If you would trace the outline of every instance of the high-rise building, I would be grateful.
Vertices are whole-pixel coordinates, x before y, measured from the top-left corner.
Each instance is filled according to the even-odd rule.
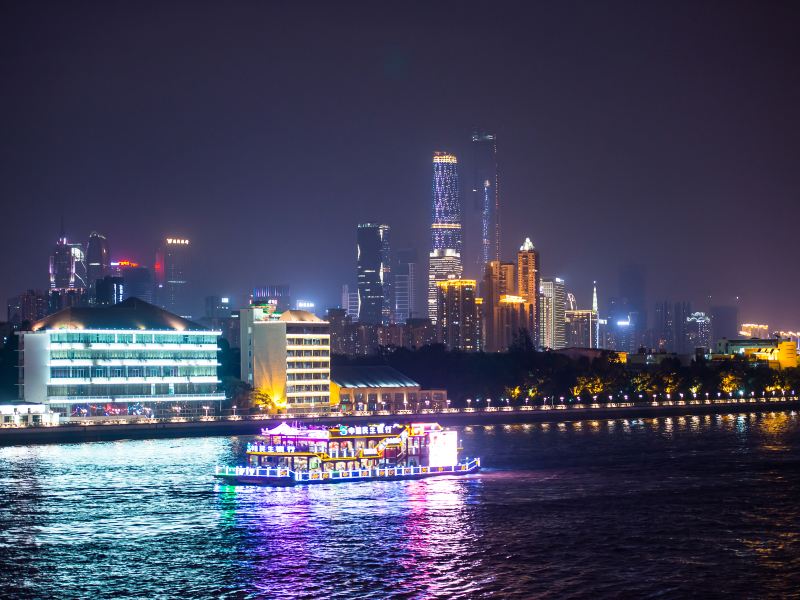
[[[691,308],[689,302],[677,302],[665,301],[656,304],[654,315],[654,322],[652,346],[658,351],[684,353],[689,351],[687,343],[687,319],[691,313]]]
[[[604,348],[606,347],[603,339],[601,335],[601,324],[599,314],[599,305],[597,291],[597,285],[596,281],[593,281],[592,310],[594,314],[595,324],[596,322],[594,341],[595,345],[591,347],[598,348]]]
[[[500,321],[501,317],[507,322],[506,314],[511,308],[511,304],[504,306],[503,315],[499,312],[501,297],[506,296],[510,298],[517,297],[514,264],[494,260],[490,260],[485,266],[484,276],[481,287],[482,307],[482,317],[484,350],[490,352],[503,351],[507,349],[509,345],[506,333]],[[525,328],[530,329],[533,325],[529,323]],[[514,306],[514,311],[519,307]],[[528,302],[524,298],[522,302]]]
[[[439,338],[449,349],[473,352],[481,350],[480,329],[477,295],[477,286],[475,280],[453,279],[437,282],[439,319],[437,323]]]
[[[686,325],[687,329],[687,344],[690,351],[700,348],[710,349],[712,344],[712,323],[710,318],[703,312],[695,312],[688,316]]]
[[[87,285],[89,292],[90,303],[96,299],[95,289],[98,281],[111,274],[110,269],[110,252],[108,242],[106,237],[96,232],[92,232],[88,241],[86,253]]]
[[[229,318],[231,315],[231,304],[230,297],[212,295],[210,296],[206,296],[204,300],[205,308],[204,315],[207,320],[219,320]]]
[[[627,329],[630,340],[630,352],[636,352],[644,342],[647,329],[647,316],[645,288],[645,268],[638,264],[628,264],[621,269],[619,279],[620,299],[625,308],[628,324]]]
[[[49,261],[49,295],[48,308],[50,313],[72,306],[79,306],[86,303],[86,264],[84,251],[82,245],[78,243],[70,243],[64,233],[62,224],[62,230]]]
[[[48,299],[46,294],[40,290],[28,290],[20,295],[9,299],[7,305],[7,317],[8,321],[15,329],[19,329],[25,322],[32,323],[46,317],[48,310]]]
[[[565,331],[566,293],[563,279],[557,277],[541,278],[540,289],[541,309],[540,334],[541,346],[555,350],[564,348],[566,344],[565,337]]]
[[[541,267],[539,254],[529,238],[527,237],[517,254],[517,295],[521,297],[532,304],[533,321],[531,335],[534,346],[540,346],[541,310],[539,299],[540,283],[540,271]]]
[[[330,328],[329,323],[306,311],[290,310],[281,314],[257,305],[240,310],[241,354],[241,379],[261,393],[268,395],[275,407],[290,413],[313,412],[330,412]]]
[[[210,330],[137,299],[131,299],[111,306],[67,308],[36,322],[30,330],[20,333],[22,396],[26,402],[45,403],[53,410],[65,415],[137,415],[166,416],[203,414],[203,406],[223,401],[224,393],[218,392],[217,359],[219,331]],[[80,348],[81,360],[71,358],[75,348]]]
[[[151,269],[129,260],[122,260],[110,263],[113,271],[123,278],[123,299],[136,298],[149,303],[153,303],[154,288],[153,275]]]
[[[390,229],[388,225],[366,223],[357,225],[357,272],[359,303],[359,322],[368,325],[387,324],[391,322],[394,305],[390,256]]]
[[[433,239],[429,256],[428,287],[428,315],[433,323],[437,323],[438,307],[438,283],[449,278],[461,278],[463,271],[462,254],[463,250],[461,208],[459,193],[458,164],[456,155],[445,152],[435,152],[433,157],[432,214],[431,234]]]
[[[658,351],[663,352],[674,352],[675,344],[675,340],[674,336],[675,332],[672,303],[668,301],[656,303],[654,317],[654,325],[653,348]]]
[[[475,131],[472,136],[473,166],[472,190],[473,206],[480,206],[480,247],[477,262],[477,273],[481,273],[488,262],[500,260],[500,226],[499,209],[500,205],[498,165],[497,158],[497,144],[495,135]]]
[[[342,286],[342,294],[341,307],[346,310],[348,316],[352,322],[356,322],[358,319],[358,308],[359,304],[358,299],[358,291],[352,291],[347,283]]]
[[[273,306],[275,311],[280,312],[284,312],[292,308],[291,295],[291,291],[289,285],[268,285],[254,288],[251,295],[250,302],[253,305],[269,305]]]
[[[401,249],[396,252],[393,271],[394,295],[395,300],[394,315],[395,322],[404,323],[410,318],[416,315],[416,287],[415,283],[417,256],[416,251],[411,249]]]
[[[124,278],[117,276],[106,275],[102,278],[95,281],[95,296],[92,304],[100,306],[107,306],[121,303],[124,299]]]
[[[598,324],[596,311],[589,309],[574,309],[565,311],[565,325],[566,347],[589,348],[598,348],[597,335]]]
[[[527,336],[533,344],[532,328],[533,318],[533,304],[518,295],[502,294],[493,309],[490,318],[488,311],[484,310],[484,320],[491,318],[493,322],[492,333],[494,337],[491,346],[492,351],[505,351],[519,340],[521,336]],[[489,341],[484,339],[484,346],[489,349]],[[484,331],[488,330],[484,326]]]
[[[155,268],[157,289],[159,302],[163,308],[173,313],[183,316],[190,316],[193,311],[192,301],[189,293],[190,239],[175,237],[166,237],[157,254]]]

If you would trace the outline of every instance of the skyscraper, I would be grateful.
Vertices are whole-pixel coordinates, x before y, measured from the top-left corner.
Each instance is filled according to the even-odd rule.
[[[48,302],[47,295],[43,292],[39,290],[28,290],[20,295],[9,299],[7,305],[8,309],[7,316],[8,321],[16,330],[24,323],[38,321],[46,316],[48,307]]]
[[[477,304],[477,286],[475,280],[459,279],[452,278],[444,281],[437,282],[439,320],[437,324],[439,332],[439,339],[450,349],[472,352],[480,350],[480,328]]]
[[[393,277],[395,304],[394,309],[394,320],[399,323],[403,323],[416,314],[416,288],[415,283],[417,256],[416,251],[412,249],[403,249],[396,252],[392,275]]]
[[[89,290],[90,301],[96,300],[95,293],[97,281],[110,274],[110,252],[108,242],[106,237],[96,232],[92,232],[88,241],[86,254],[87,286]]]
[[[435,152],[433,157],[432,214],[432,222],[431,226],[432,244],[429,256],[428,291],[428,315],[432,322],[436,324],[438,309],[438,294],[437,283],[451,278],[460,278],[463,273],[462,253],[463,249],[461,211],[459,194],[458,163],[456,155],[445,152]]]
[[[342,286],[342,294],[341,307],[346,310],[346,313],[353,323],[358,320],[358,291],[351,291],[350,287],[347,283]]]
[[[176,237],[166,237],[157,254],[155,269],[158,300],[162,307],[171,312],[183,316],[191,316],[193,308],[188,288],[189,278],[188,272],[189,264],[190,240]]]
[[[500,261],[500,234],[498,172],[496,135],[475,131],[472,136],[473,165],[474,169],[472,181],[472,195],[474,199],[473,206],[480,206],[480,246],[478,258],[477,273],[481,273],[488,261]]]
[[[128,260],[122,260],[112,264],[112,268],[115,267],[119,274],[123,279],[123,301],[132,298],[137,298],[149,303],[153,302],[154,285],[153,276],[151,269]]]
[[[392,291],[392,277],[390,259],[390,229],[388,225],[366,223],[357,225],[357,272],[359,303],[359,322],[368,325],[389,324],[392,320],[394,301]]]
[[[482,318],[484,350],[491,352],[507,350],[509,344],[501,322],[510,322],[506,314],[512,306],[510,299],[504,303],[502,315],[500,309],[501,298],[505,296],[516,298],[516,284],[513,263],[490,260],[485,266],[484,276],[481,287],[482,305]],[[525,328],[531,328],[530,323]],[[519,308],[514,304],[513,309]]]
[[[517,295],[532,304],[532,315],[533,319],[531,337],[535,346],[541,345],[540,332],[541,310],[539,299],[540,279],[540,259],[539,254],[529,238],[526,238],[517,255]]]
[[[564,280],[557,277],[542,278],[540,286],[541,308],[540,341],[543,347],[557,350],[565,347],[565,326],[566,296]]]
[[[70,243],[65,235],[62,222],[61,232],[49,261],[49,312],[55,312],[64,308],[84,304],[86,299],[86,267],[85,256],[82,245],[78,243]]]

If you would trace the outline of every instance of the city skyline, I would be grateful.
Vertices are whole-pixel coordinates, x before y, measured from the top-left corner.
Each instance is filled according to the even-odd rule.
[[[774,223],[795,222],[799,125],[791,101],[798,84],[775,66],[786,53],[796,53],[798,42],[790,33],[791,10],[780,7],[768,15],[739,6],[726,8],[726,22],[685,8],[627,7],[624,26],[618,23],[621,9],[590,12],[555,36],[546,25],[569,23],[572,15],[561,7],[508,8],[496,14],[503,26],[487,28],[483,57],[466,42],[476,17],[457,13],[451,31],[421,29],[413,43],[402,34],[417,12],[366,33],[367,13],[350,24],[332,11],[326,15],[364,50],[356,55],[339,47],[330,33],[311,23],[299,36],[320,52],[293,58],[280,68],[270,59],[292,44],[277,28],[267,37],[247,21],[298,22],[306,15],[299,8],[234,8],[220,21],[214,8],[197,9],[197,23],[184,32],[187,46],[213,53],[217,62],[197,61],[191,53],[169,53],[173,19],[168,10],[139,25],[153,40],[148,53],[128,54],[132,13],[119,7],[98,7],[106,33],[96,32],[69,10],[56,6],[52,13],[59,26],[39,21],[26,7],[14,7],[15,28],[2,42],[9,51],[18,52],[32,27],[40,27],[53,42],[0,67],[10,85],[27,89],[25,104],[8,97],[3,122],[16,151],[9,155],[0,193],[22,226],[8,229],[0,242],[0,274],[2,303],[28,289],[46,289],[42,274],[63,214],[68,238],[85,244],[92,230],[107,236],[114,260],[126,257],[151,266],[153,250],[165,234],[187,237],[204,262],[197,295],[242,293],[260,282],[287,282],[301,298],[312,297],[319,307],[339,305],[340,285],[352,279],[352,226],[371,218],[391,225],[394,239],[418,251],[423,275],[429,222],[429,156],[434,149],[446,148],[464,162],[463,177],[471,173],[471,134],[477,129],[497,134],[502,171],[501,260],[511,260],[519,239],[529,236],[543,255],[543,273],[563,278],[585,309],[594,279],[599,282],[601,307],[617,294],[618,271],[631,260],[646,267],[647,311],[665,299],[690,302],[695,310],[740,298],[740,318],[795,330],[797,282],[785,273],[786,266],[765,264],[754,252],[738,251],[732,239],[746,231],[771,231]],[[164,89],[175,71],[199,81],[197,90],[178,90],[165,99],[147,90]],[[469,85],[475,68],[493,74],[502,99]],[[240,31],[241,48],[227,49],[222,38],[201,35],[213,23],[225,31]],[[502,58],[509,52],[532,63],[534,74],[521,76]],[[444,45],[450,72],[439,85],[440,68],[425,59]],[[536,23],[537,35],[501,36],[515,23]],[[28,74],[56,68],[63,74],[50,82]],[[563,79],[562,63],[535,58],[556,55],[571,69],[569,81]],[[137,73],[133,92],[116,73]],[[292,232],[305,230],[318,244],[297,241]],[[265,73],[255,78],[231,75],[230,65],[240,65],[239,73]],[[731,100],[731,88],[752,90],[750,96]],[[259,253],[265,239],[274,247],[267,260]],[[640,46],[636,61],[619,49]],[[294,206],[306,206],[316,214],[312,221]],[[633,97],[622,82],[640,81]],[[410,90],[401,106],[388,100]],[[444,19],[444,8],[434,8],[430,18]],[[753,29],[753,37],[742,43],[739,32]],[[773,293],[775,280],[787,287],[782,294]],[[315,83],[298,75],[306,69],[316,77]],[[680,43],[669,34],[680,26]],[[312,100],[291,104],[298,94]]]

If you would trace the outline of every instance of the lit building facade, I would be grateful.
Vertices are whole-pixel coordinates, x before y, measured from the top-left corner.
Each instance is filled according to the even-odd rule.
[[[712,342],[711,319],[705,312],[695,312],[687,317],[686,329],[687,331],[687,346],[690,351],[694,351],[698,348],[710,349]]]
[[[565,342],[567,347],[588,348],[599,348],[598,341],[596,338],[598,325],[597,320],[597,311],[589,309],[584,310],[578,309],[565,311],[565,334],[566,338]]]
[[[770,337],[769,326],[765,324],[745,323],[740,326],[739,335],[745,338],[767,339]]]
[[[527,335],[532,342],[533,305],[520,296],[509,294],[502,294],[493,309],[492,319],[494,324],[493,331],[494,338],[490,349],[488,339],[484,343],[485,347],[493,351],[505,351],[517,341],[521,335]],[[484,313],[484,320],[488,318],[488,314]]]
[[[189,292],[190,240],[176,237],[166,237],[157,254],[155,269],[159,302],[164,309],[183,316],[188,316],[192,314],[193,307]]]
[[[290,285],[269,285],[254,288],[251,295],[250,303],[254,305],[269,305],[273,306],[275,311],[282,312],[292,309]]]
[[[492,260],[486,263],[481,290],[482,301],[481,314],[483,350],[491,352],[505,351],[520,334],[520,329],[525,330],[533,343],[538,337],[533,330],[534,324],[534,305],[524,298],[515,293],[517,288],[514,264]]]
[[[540,291],[541,310],[540,333],[541,346],[555,350],[564,348],[566,344],[565,333],[566,294],[564,280],[557,277],[541,278]]]
[[[113,306],[68,308],[35,323],[30,330],[20,332],[21,396],[24,401],[48,404],[51,409],[67,416],[133,415],[166,416],[201,414],[204,406],[213,407],[224,399],[224,394],[217,391],[218,345],[219,331],[212,331],[137,299],[131,299]]]
[[[331,377],[331,404],[343,413],[363,410],[396,412],[403,410],[418,412],[423,409],[440,410],[449,407],[446,390],[423,390],[420,384],[389,366],[336,366]]]
[[[86,287],[86,263],[84,250],[82,245],[78,243],[70,243],[63,231],[64,227],[49,259],[49,287],[48,312],[52,313],[67,307],[83,305],[87,303]]]
[[[463,272],[462,254],[463,250],[461,211],[459,195],[458,161],[455,155],[445,152],[435,152],[433,158],[433,180],[432,193],[433,197],[431,230],[432,242],[429,258],[428,287],[428,315],[432,322],[436,323],[438,319],[438,283],[449,278],[461,279]]]
[[[258,392],[268,395],[275,407],[288,413],[322,413],[330,411],[330,356],[331,344],[329,323],[306,311],[291,310],[279,313],[256,306],[240,310],[241,352],[241,379]]]
[[[357,272],[359,307],[358,319],[360,323],[370,325],[387,324],[393,321],[394,303],[390,257],[390,229],[388,225],[366,223],[357,225]]]
[[[439,340],[450,349],[471,352],[479,351],[481,347],[480,330],[476,281],[467,279],[449,279],[438,283],[438,309],[439,319],[437,323],[439,334]]]
[[[539,298],[540,284],[540,259],[539,254],[529,238],[526,238],[517,255],[517,295],[532,304],[533,321],[531,335],[534,346],[541,346],[540,333],[541,311]]]
[[[798,364],[797,342],[792,340],[774,339],[755,339],[724,339],[717,341],[714,358],[723,358],[736,355],[740,355],[752,361],[766,363],[773,369],[797,368]]]

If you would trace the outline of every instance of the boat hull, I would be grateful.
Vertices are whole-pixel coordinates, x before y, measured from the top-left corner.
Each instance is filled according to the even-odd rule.
[[[371,469],[359,469],[348,471],[322,472],[297,472],[286,469],[280,469],[248,467],[217,467],[214,476],[232,484],[279,486],[308,485],[371,481],[385,481],[427,478],[441,476],[460,476],[475,473],[480,469],[480,459],[475,459],[466,463],[444,467],[398,467]]]

